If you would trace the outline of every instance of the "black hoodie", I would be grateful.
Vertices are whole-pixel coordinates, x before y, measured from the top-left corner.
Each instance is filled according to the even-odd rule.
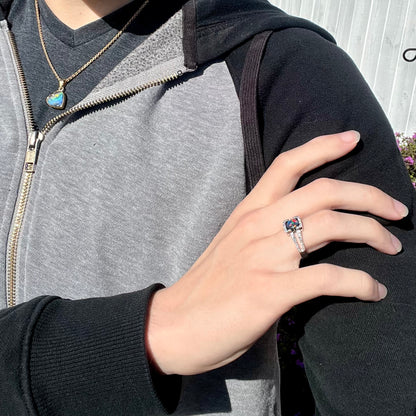
[[[310,173],[301,180],[300,187],[322,176],[374,185],[405,203],[410,209],[409,217],[400,224],[383,222],[402,242],[404,249],[400,255],[392,258],[361,245],[333,244],[311,255],[302,265],[324,262],[364,270],[388,286],[389,296],[380,303],[359,302],[353,299],[320,298],[303,305],[299,310],[305,324],[305,333],[301,341],[309,381],[315,398],[317,415],[414,415],[416,404],[414,389],[416,382],[416,322],[414,318],[416,287],[414,267],[416,256],[416,233],[414,229],[415,195],[395,143],[394,134],[378,103],[350,58],[337,47],[329,34],[310,22],[287,15],[264,0],[191,0],[184,5],[184,45],[187,67],[192,68],[220,59],[226,61],[240,99],[246,154],[247,192],[251,189],[264,171],[278,154],[302,144],[316,136],[353,129],[361,133],[361,142],[353,154]],[[48,390],[56,387],[56,373],[67,373],[85,383],[85,406],[77,416],[112,415],[160,415],[173,410],[179,397],[180,381],[178,377],[152,378],[143,342],[147,305],[150,295],[162,286],[156,285],[148,289],[115,297],[70,301],[52,297],[42,297],[0,312],[0,367],[0,416],[34,416],[73,415],[65,385],[60,386],[62,393],[59,402],[49,404],[49,412],[38,413],[37,401],[48,402]],[[82,348],[84,338],[88,335],[90,348],[100,351],[96,364],[99,375],[115,382],[123,376],[131,380],[121,396],[103,395],[93,373],[87,372],[72,375],[68,357],[42,371],[42,364],[48,359],[41,346],[53,335],[55,342],[68,343],[68,335],[60,324],[68,319],[78,320],[78,331],[71,334],[71,348],[67,351],[73,360],[85,360],[89,353]],[[119,359],[118,375],[110,371],[104,357],[119,354],[121,345],[131,345]],[[1,0],[1,11],[5,17],[12,1]],[[89,406],[89,397],[91,403],[102,402],[100,408]],[[114,327],[122,328],[114,337]],[[112,310],[120,310],[117,317]]]

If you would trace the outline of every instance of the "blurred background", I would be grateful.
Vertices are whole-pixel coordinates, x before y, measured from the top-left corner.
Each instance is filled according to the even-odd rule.
[[[403,52],[409,48],[416,48],[416,0],[270,0],[270,2],[290,14],[305,18],[314,22],[326,29],[334,36],[339,46],[351,56],[363,74],[381,104],[395,131],[411,134],[416,131],[416,60],[412,62],[406,62],[403,57]],[[412,58],[416,56],[416,51],[408,54]]]

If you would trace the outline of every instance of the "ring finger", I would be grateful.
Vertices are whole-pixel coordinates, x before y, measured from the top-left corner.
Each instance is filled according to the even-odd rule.
[[[327,210],[322,210],[303,219],[303,226],[302,237],[307,252],[311,253],[325,246],[331,242],[345,242],[369,245],[379,251],[387,254],[394,255],[401,251],[402,247],[398,239],[374,219],[357,215]],[[298,267],[301,256],[290,236],[284,232],[283,227],[276,233],[256,241],[256,260],[258,264],[269,265],[272,260],[271,271],[288,271]]]

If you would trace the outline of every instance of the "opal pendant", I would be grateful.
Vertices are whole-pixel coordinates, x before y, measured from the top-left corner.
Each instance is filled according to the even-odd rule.
[[[47,105],[55,109],[60,110],[64,109],[66,105],[67,97],[64,91],[62,90],[58,90],[53,93],[49,95],[46,99]]]
[[[60,79],[59,81],[59,85],[58,90],[49,95],[46,99],[46,103],[52,108],[59,110],[63,110],[66,106],[67,98],[65,91],[65,87],[67,83],[67,80]]]

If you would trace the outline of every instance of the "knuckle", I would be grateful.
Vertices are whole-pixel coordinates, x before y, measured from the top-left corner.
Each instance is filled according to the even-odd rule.
[[[317,279],[317,285],[320,292],[324,294],[328,293],[332,293],[333,289],[337,283],[337,268],[330,264],[321,264],[317,267],[319,267],[319,273]]]
[[[311,185],[312,185],[315,191],[321,194],[327,195],[330,196],[334,192],[335,184],[334,180],[327,178],[319,178],[315,180],[314,180]]]
[[[372,201],[377,200],[379,199],[380,191],[375,187],[371,185],[364,185],[364,189],[363,190],[367,195],[368,198]]]
[[[261,214],[260,210],[255,210],[247,213],[243,215],[238,224],[238,230],[242,233],[247,235],[251,235],[255,234],[255,233],[258,228],[261,215]]]
[[[293,174],[296,174],[300,169],[298,166],[297,160],[293,155],[291,150],[283,152],[275,159],[276,163],[276,167],[277,166],[283,169],[286,173],[286,174],[289,172]]]
[[[331,229],[334,225],[338,218],[338,216],[334,211],[330,210],[323,210],[316,214],[316,215],[319,227],[319,228],[324,229]]]
[[[275,163],[278,165],[280,165],[288,163],[290,159],[290,151],[286,151],[281,153],[275,158]]]
[[[374,242],[378,240],[378,241],[382,241],[389,237],[385,229],[376,219],[372,218],[367,218],[368,224],[368,241],[370,241]]]
[[[361,294],[366,294],[371,295],[375,292],[376,288],[375,282],[370,276],[363,272],[361,274],[360,272],[359,285],[359,290]]]
[[[383,229],[381,225],[376,219],[369,217],[368,216],[367,220],[369,224],[369,227],[372,233],[377,233],[375,234],[379,235],[383,233]]]

